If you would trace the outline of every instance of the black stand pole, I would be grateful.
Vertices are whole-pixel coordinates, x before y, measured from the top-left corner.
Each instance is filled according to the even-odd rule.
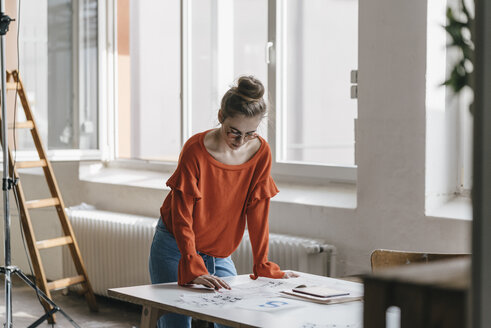
[[[51,317],[54,313],[58,311],[65,316],[74,327],[80,328],[64,311],[48,298],[46,294],[39,289],[34,283],[30,281],[24,273],[17,267],[11,265],[10,230],[11,223],[10,214],[9,193],[16,181],[12,180],[9,175],[8,129],[6,102],[6,76],[5,53],[5,34],[7,33],[9,25],[12,19],[4,13],[4,0],[0,0],[0,36],[1,88],[1,109],[2,125],[1,129],[2,133],[3,165],[3,181],[2,185],[3,193],[5,240],[5,266],[0,267],[0,273],[5,274],[5,285],[6,321],[3,328],[9,328],[13,327],[12,318],[12,286],[11,275],[15,274],[19,277],[29,286],[35,290],[37,294],[45,300],[45,301],[54,308],[48,311],[35,322],[29,326],[29,328],[38,326],[45,320]]]
[[[42,298],[50,305],[54,308],[47,312],[36,321],[27,328],[38,327],[42,322],[52,316],[55,312],[59,312],[66,317],[67,320],[75,327],[80,328],[64,311],[51,300],[47,296],[42,290],[41,290],[32,282],[29,279],[17,266],[11,266],[7,268],[3,267],[0,267],[0,273],[7,274],[8,270],[11,273],[15,274],[25,282],[29,286],[36,291],[37,294]]]

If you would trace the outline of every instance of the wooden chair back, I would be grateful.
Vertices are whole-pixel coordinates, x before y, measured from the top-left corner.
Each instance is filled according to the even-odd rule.
[[[414,263],[426,263],[435,261],[460,257],[469,257],[471,254],[455,253],[433,253],[415,252],[411,252],[395,250],[377,249],[372,252],[371,257],[371,266],[373,272],[386,268]]]

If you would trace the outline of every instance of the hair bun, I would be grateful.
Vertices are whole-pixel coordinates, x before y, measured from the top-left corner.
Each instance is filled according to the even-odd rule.
[[[263,84],[259,80],[252,76],[241,76],[238,81],[237,91],[239,95],[246,96],[242,98],[249,98],[255,100],[259,100],[263,97],[265,90]]]
[[[263,84],[256,78],[252,76],[242,76],[237,80],[237,84],[231,87],[222,97],[220,109],[220,122],[223,123],[223,121],[229,117],[234,117],[237,115],[243,115],[247,117],[264,117],[267,110],[267,106],[263,97],[265,90]]]

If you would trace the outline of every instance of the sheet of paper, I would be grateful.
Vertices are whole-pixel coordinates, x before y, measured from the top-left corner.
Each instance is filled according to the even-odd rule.
[[[221,307],[234,304],[244,299],[246,297],[240,293],[229,291],[219,292],[214,292],[198,293],[190,295],[191,294],[184,294],[180,296],[180,300],[185,303],[189,305],[200,307],[210,307],[208,306],[217,307]]]
[[[301,303],[290,300],[283,298],[254,298],[250,299],[244,300],[238,303],[237,306],[246,309],[255,311],[270,312],[274,312],[278,311],[291,309],[298,308],[303,306]]]
[[[297,286],[297,282],[290,280],[273,279],[260,277],[256,280],[252,280],[248,282],[236,285],[232,285],[232,290],[239,291],[245,295],[252,295],[266,297],[272,297],[278,294],[280,291]]]

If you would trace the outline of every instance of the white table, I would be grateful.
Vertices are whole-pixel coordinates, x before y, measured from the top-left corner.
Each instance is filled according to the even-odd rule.
[[[219,323],[234,327],[278,327],[313,328],[361,328],[363,317],[363,303],[359,301],[337,304],[318,304],[311,302],[280,298],[290,304],[290,308],[276,309],[272,311],[265,310],[261,311],[244,308],[245,303],[254,304],[272,300],[261,297],[259,290],[269,290],[273,291],[283,289],[287,285],[273,286],[275,280],[285,284],[295,285],[304,283],[328,286],[332,288],[345,290],[358,295],[363,294],[363,285],[359,283],[319,276],[298,272],[300,278],[274,280],[262,278],[254,281],[247,275],[224,278],[232,287],[233,294],[247,293],[243,300],[223,305],[224,306],[212,304],[205,306],[199,306],[193,303],[194,299],[200,301],[202,297],[214,297],[215,292],[198,288],[181,287],[174,283],[161,284],[109,289],[108,294],[112,297],[138,304],[143,305],[141,328],[150,327],[155,327],[157,318],[164,313],[169,312],[184,314],[200,319]],[[275,307],[278,298],[274,298],[267,306]],[[254,293],[256,287],[259,294]]]

